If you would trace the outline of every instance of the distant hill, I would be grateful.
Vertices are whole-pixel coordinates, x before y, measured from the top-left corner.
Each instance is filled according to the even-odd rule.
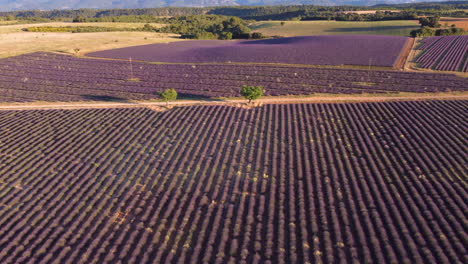
[[[35,9],[40,10],[65,9],[90,8],[108,9],[117,8],[140,8],[163,7],[198,7],[217,6],[260,5],[298,5],[307,4],[331,6],[336,5],[365,5],[388,4],[414,3],[417,2],[439,2],[441,1],[405,0],[0,0],[0,11],[29,10]]]

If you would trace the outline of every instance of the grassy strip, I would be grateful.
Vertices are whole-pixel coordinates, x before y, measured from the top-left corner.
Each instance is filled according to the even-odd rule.
[[[24,28],[23,31],[32,32],[64,32],[77,33],[100,32],[106,32],[127,31],[152,31],[147,28],[143,27],[139,28],[131,28],[109,27],[86,26],[74,26],[56,27],[46,26],[43,26],[39,27],[34,27]]]
[[[322,93],[317,93],[302,95],[271,96],[263,96],[258,100],[267,99],[278,99],[279,101],[283,98],[289,99],[298,98],[296,99],[321,98],[354,98],[358,97],[364,100],[367,98],[369,99],[376,98],[383,98],[383,97],[391,99],[392,98],[421,98],[428,97],[426,98],[441,97],[439,98],[458,96],[466,100],[466,96],[468,96],[468,92],[462,91],[455,92],[434,92],[426,93],[404,92],[397,92],[375,93],[349,94]],[[243,99],[243,97],[218,97],[213,99],[226,100],[234,100]]]

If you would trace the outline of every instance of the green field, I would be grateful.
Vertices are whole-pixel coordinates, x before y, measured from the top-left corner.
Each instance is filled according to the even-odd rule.
[[[417,21],[387,21],[365,22],[330,21],[285,21],[285,25],[281,26],[281,21],[266,21],[256,22],[250,25],[251,29],[256,32],[260,32],[268,36],[282,36],[287,37],[292,36],[315,35],[330,35],[353,34],[378,35],[390,35],[409,36],[410,31],[419,28]]]

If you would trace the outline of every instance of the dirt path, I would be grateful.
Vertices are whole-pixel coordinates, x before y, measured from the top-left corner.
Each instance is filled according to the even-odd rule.
[[[414,38],[411,49],[405,61],[404,66],[403,66],[405,71],[411,71],[414,66],[413,64],[414,64],[413,60],[415,59],[417,50],[416,51],[416,46],[418,45],[421,38]]]
[[[415,43],[415,38],[408,38],[408,39],[403,48],[396,62],[394,68],[400,70],[404,70],[410,54],[414,47]]]
[[[359,102],[373,102],[396,101],[434,100],[468,100],[468,92],[460,93],[445,93],[437,94],[405,95],[383,96],[340,96],[330,95],[303,97],[269,97],[256,100],[256,105],[267,104],[309,103],[336,103]],[[105,108],[118,108],[141,107],[166,109],[166,103],[162,102],[139,101],[133,102],[76,102],[72,103],[64,102],[25,103],[7,104],[0,104],[0,110],[34,110],[57,109],[82,109]],[[241,106],[245,105],[246,100],[242,99],[220,99],[218,100],[181,100],[173,102],[169,102],[169,106],[215,105],[222,105]]]

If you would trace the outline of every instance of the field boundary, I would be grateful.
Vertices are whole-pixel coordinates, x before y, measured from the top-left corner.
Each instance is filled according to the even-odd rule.
[[[415,38],[408,38],[408,39],[404,46],[403,47],[401,52],[395,63],[395,64],[394,68],[400,70],[404,70],[408,59],[409,59],[410,54],[414,47],[415,43]]]
[[[365,70],[369,70],[369,65],[350,65],[346,64],[340,65],[310,64],[294,64],[282,63],[242,62],[168,62],[148,61],[132,59],[132,62],[149,64],[162,65],[222,65],[241,66],[245,65],[254,66],[268,66],[306,68],[334,69],[344,69]],[[72,56],[77,58],[90,59],[104,60],[117,61],[122,61],[129,62],[129,59],[108,58],[100,57],[93,57],[86,54],[76,56],[76,55],[68,53],[48,52],[51,53],[56,53],[56,54]],[[378,70],[395,71],[395,67],[385,66],[372,66],[371,64],[370,69],[373,70]]]
[[[354,96],[332,95],[313,96],[297,97],[267,97],[256,100],[254,106],[260,106],[264,104],[287,104],[310,103],[349,103],[372,102],[405,101],[438,100],[468,100],[468,92],[458,92],[456,93],[436,93],[416,95],[412,94],[378,95],[368,95]],[[63,102],[44,102],[0,104],[0,111],[5,110],[40,110],[63,109],[84,109],[107,108],[129,108],[142,107],[147,108],[158,107],[162,108],[166,106],[166,102],[156,101],[140,101],[118,102],[106,102],[94,101],[92,102],[77,102],[73,103]],[[235,98],[229,98],[225,99],[188,100],[175,101],[167,103],[167,109],[177,106],[214,105],[224,105],[240,107],[245,107],[247,100]]]
[[[416,67],[414,61],[418,54],[417,53],[418,50],[416,49],[420,42],[421,38],[414,38],[414,41],[409,54],[405,62],[404,69],[406,71],[415,71]]]

